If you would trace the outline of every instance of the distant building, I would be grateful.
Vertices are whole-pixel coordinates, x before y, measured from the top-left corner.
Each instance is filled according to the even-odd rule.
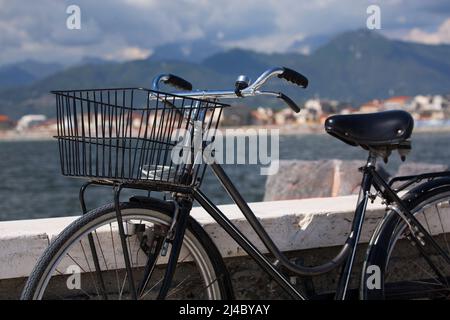
[[[253,121],[253,111],[249,108],[242,105],[238,105],[231,108],[225,108],[222,116],[220,122],[221,125],[227,127],[227,126],[232,127],[240,126],[245,125],[251,124]]]
[[[380,111],[381,106],[382,108],[381,102],[380,100],[376,100],[377,99],[367,102],[360,106],[359,111],[357,112],[364,113],[369,113],[376,112]]]
[[[296,115],[297,115],[293,110],[289,108],[286,108],[274,114],[274,123],[278,125],[280,125],[296,123],[297,121]]]
[[[439,95],[432,96],[418,95],[413,98],[411,102],[411,110],[415,115],[415,119],[430,120],[442,120],[446,119],[448,111],[447,109],[448,105],[447,100],[443,96]]]
[[[412,104],[415,111],[439,111],[443,109],[444,99],[441,95],[430,96],[419,95],[413,98]]]
[[[58,124],[56,119],[47,119],[49,120],[42,121],[32,125],[31,129],[35,131],[40,131],[51,132],[56,133],[58,129]],[[95,130],[94,127],[92,128],[93,132]]]
[[[411,97],[407,96],[396,96],[387,99],[383,101],[383,109],[386,110],[410,109],[411,109],[412,104],[411,103],[413,99]]]
[[[338,100],[321,99],[320,101],[322,114],[334,114],[338,113],[340,109],[341,109],[348,104],[337,101]]]
[[[323,112],[321,101],[318,99],[310,99],[305,102],[303,114],[306,122],[319,122]]]
[[[257,125],[264,125],[273,124],[274,122],[274,113],[272,109],[268,108],[258,107],[257,109],[252,111],[251,114],[252,124]]]
[[[47,117],[44,115],[26,115],[19,119],[17,123],[16,128],[17,131],[23,131],[30,128],[32,126],[43,122],[47,120]]]
[[[14,123],[8,116],[4,115],[0,115],[0,130],[5,130],[12,129],[14,127]]]
[[[351,114],[356,112],[356,110],[350,107],[346,107],[346,108],[341,109],[340,114],[346,115]]]

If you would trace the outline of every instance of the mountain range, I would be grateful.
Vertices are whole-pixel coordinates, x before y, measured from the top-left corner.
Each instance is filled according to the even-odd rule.
[[[27,60],[19,62],[2,66],[0,66],[0,87],[2,89],[28,85],[32,83],[42,79],[63,69],[62,65],[55,63],[45,63],[32,60]]]
[[[119,63],[92,59],[68,68],[62,68],[55,65],[49,65],[36,74],[27,69],[0,68],[0,113],[16,118],[28,113],[41,113],[54,116],[54,98],[49,94],[49,90],[132,86],[150,87],[152,78],[159,73],[166,72],[177,74],[193,83],[194,88],[232,88],[236,77],[243,73],[254,79],[264,70],[272,66],[284,66],[297,70],[309,78],[310,84],[306,91],[275,79],[268,88],[281,90],[300,103],[310,97],[328,98],[357,104],[376,98],[382,99],[394,95],[441,94],[450,92],[450,45],[428,45],[389,39],[375,32],[364,30],[358,30],[340,34],[326,41],[321,39],[312,43],[322,43],[308,55],[296,52],[269,54],[239,49],[224,50],[214,46],[203,45],[203,54],[194,59],[190,55],[191,51],[197,49],[195,45],[188,48],[183,43],[178,47],[174,44],[159,48],[153,55],[146,59]],[[281,107],[278,101],[255,99],[247,101],[251,106],[266,105]],[[190,56],[183,60],[183,54]]]

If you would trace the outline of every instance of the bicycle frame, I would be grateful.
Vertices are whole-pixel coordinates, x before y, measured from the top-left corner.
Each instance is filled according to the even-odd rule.
[[[336,295],[336,299],[345,299],[356,252],[357,246],[360,236],[372,184],[372,172],[364,170],[364,174],[357,206],[350,234],[344,246],[333,261],[324,265],[319,268],[303,268],[290,262],[274,243],[231,181],[223,170],[219,164],[212,164],[211,166],[214,173],[230,196],[242,212],[253,229],[264,244],[269,252],[276,257],[276,261],[272,263],[245,237],[217,207],[199,190],[194,190],[194,198],[216,221],[246,252],[250,256],[294,299],[306,299],[306,297],[290,284],[280,271],[280,267],[282,266],[299,275],[316,275],[328,272],[345,262],[344,268],[339,281],[338,289]],[[374,160],[376,159],[371,156],[366,167],[367,168],[375,165]]]
[[[197,201],[226,232],[247,254],[293,298],[301,300],[307,299],[306,295],[300,292],[289,282],[280,269],[283,267],[298,275],[308,276],[326,273],[342,265],[340,276],[334,299],[341,300],[347,299],[348,287],[354,265],[354,261],[364,221],[368,201],[376,196],[371,191],[372,186],[388,205],[395,205],[398,209],[397,213],[404,219],[408,219],[408,223],[414,225],[428,242],[450,263],[450,257],[435,241],[425,228],[420,224],[409,210],[403,200],[399,198],[396,191],[391,188],[392,183],[404,178],[396,178],[390,183],[385,182],[375,169],[377,156],[371,152],[365,166],[360,169],[363,173],[360,191],[350,232],[345,244],[335,258],[321,266],[315,267],[302,267],[291,262],[278,248],[220,165],[216,163],[210,165],[215,175],[224,189],[234,201],[270,254],[276,258],[272,263],[226,216],[200,189],[189,189],[170,190],[177,193],[180,198],[184,208],[175,224],[174,236],[172,244],[175,250],[171,250],[162,288],[157,298],[163,299],[170,285],[177,262],[182,240],[193,199]],[[114,185],[114,197],[118,222],[122,221],[119,206],[119,199],[121,188],[144,189],[142,185],[131,184]],[[84,214],[87,210],[84,199],[84,194],[87,186],[92,184],[107,185],[111,184],[103,182],[90,181],[80,188],[80,201]],[[101,273],[98,268],[98,258],[96,253],[95,246],[91,247],[93,255],[97,278],[101,289],[104,288]],[[136,292],[132,280],[131,268],[128,273],[131,291]],[[122,246],[126,247],[123,228],[119,228]],[[130,268],[128,258],[124,256],[126,268]],[[431,175],[441,177],[442,173]],[[426,174],[423,178],[432,178]],[[383,223],[383,218],[379,223]],[[414,241],[418,241],[413,237]]]
[[[371,152],[365,166],[361,169],[363,176],[359,195],[352,225],[348,238],[336,258],[321,266],[313,268],[307,268],[296,265],[290,262],[274,243],[220,165],[212,163],[211,167],[215,175],[246,218],[252,228],[270,253],[277,259],[272,263],[255,247],[207,197],[201,190],[194,190],[193,197],[238,244],[289,294],[296,299],[307,299],[304,295],[292,286],[280,271],[280,266],[284,267],[298,275],[314,275],[326,273],[343,264],[336,292],[335,299],[344,300],[347,296],[349,283],[356,253],[364,221],[368,201],[375,197],[370,193],[372,185],[382,196],[388,205],[393,203],[399,207],[410,223],[417,227],[427,241],[444,256],[448,263],[450,263],[450,257],[435,241],[432,237],[408,209],[406,205],[375,170],[377,155]]]

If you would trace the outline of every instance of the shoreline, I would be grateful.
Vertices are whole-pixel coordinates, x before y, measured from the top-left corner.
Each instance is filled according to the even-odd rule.
[[[303,135],[317,135],[326,134],[326,133],[322,125],[304,127],[294,126],[285,126],[283,127],[270,125],[266,126],[252,126],[230,127],[224,127],[220,129],[225,132],[225,135],[232,135],[236,136],[245,135],[245,130],[268,130],[269,132],[272,130],[279,130],[279,134],[282,136]],[[33,133],[19,134],[13,131],[3,132],[5,133],[0,132],[0,142],[38,141],[51,141],[56,139],[52,136],[55,134],[43,133]],[[419,127],[414,129],[412,133],[450,133],[450,129],[449,125],[444,127]]]

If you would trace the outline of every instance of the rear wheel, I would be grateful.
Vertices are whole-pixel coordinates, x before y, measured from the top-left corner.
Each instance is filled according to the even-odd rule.
[[[50,245],[38,262],[29,278],[22,294],[22,299],[130,299],[128,279],[124,265],[123,253],[119,236],[114,205],[107,205],[87,213],[68,226]],[[151,203],[130,202],[121,204],[121,210],[135,285],[139,299],[155,299],[159,292],[164,274],[166,261],[170,254],[170,245],[165,256],[163,247],[164,239],[172,221],[170,208],[159,203],[157,206]],[[166,299],[233,299],[231,283],[224,263],[216,247],[200,225],[194,219],[189,218],[177,267]],[[96,271],[93,255],[90,249],[89,238],[90,233],[95,245],[101,276]]]
[[[439,253],[427,242],[423,245],[413,240],[407,224],[395,214],[391,214],[378,236],[372,241],[363,273],[361,289],[362,298],[367,299],[450,299],[450,265],[445,259],[443,255]],[[411,211],[446,253],[450,255],[450,186],[444,185],[421,194],[417,194],[408,200]]]

